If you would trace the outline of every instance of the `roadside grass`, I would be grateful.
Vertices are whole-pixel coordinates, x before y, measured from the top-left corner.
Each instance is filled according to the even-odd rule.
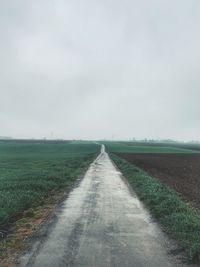
[[[191,149],[191,145],[186,145],[163,143],[152,143],[132,142],[125,142],[105,141],[107,142],[102,142],[108,149],[110,152],[129,153],[200,153],[200,150],[193,150]]]
[[[159,220],[161,224],[168,233],[177,239],[181,246],[187,253],[190,259],[194,261],[200,261],[200,211],[193,208],[181,198],[181,196],[176,192],[160,182],[155,178],[150,176],[144,171],[136,167],[125,160],[120,158],[114,154],[110,154],[113,161],[121,171],[140,198],[147,206],[155,217]]]
[[[24,211],[39,206],[50,196],[65,189],[80,175],[81,171],[89,165],[99,151],[99,146],[94,144],[70,144],[69,142],[59,141],[15,141],[0,141],[0,232],[4,233],[9,227],[10,223],[11,223],[22,216]]]

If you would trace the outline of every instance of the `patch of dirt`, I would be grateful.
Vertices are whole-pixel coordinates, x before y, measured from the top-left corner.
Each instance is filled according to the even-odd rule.
[[[33,209],[33,213],[32,216],[27,216],[25,212],[23,217],[14,223],[13,224],[7,237],[3,240],[1,240],[0,247],[0,267],[12,267],[15,265],[15,261],[19,253],[25,249],[26,249],[25,243],[24,241],[36,231],[40,228],[43,223],[48,217],[59,201],[60,201],[64,198],[65,194],[63,192],[51,197],[46,200],[44,205]]]
[[[174,189],[181,194],[184,199],[189,202],[195,207],[200,208],[200,154],[171,154],[147,153],[149,154],[139,153],[135,154],[131,153],[114,153],[123,158],[142,169],[143,169],[152,176],[156,177],[162,182]]]

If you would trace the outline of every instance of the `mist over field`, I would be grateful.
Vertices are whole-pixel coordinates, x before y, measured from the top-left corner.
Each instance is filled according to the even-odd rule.
[[[33,138],[98,139],[107,138],[126,139],[135,137],[139,139],[146,138],[168,138],[182,140],[199,140],[200,125],[199,121],[200,107],[199,103],[200,95],[200,78],[199,74],[200,64],[200,2],[196,0],[159,1],[155,0],[96,1],[33,0],[8,1],[2,0],[0,4],[0,33],[1,37],[0,50],[0,136],[12,136],[18,138]]]

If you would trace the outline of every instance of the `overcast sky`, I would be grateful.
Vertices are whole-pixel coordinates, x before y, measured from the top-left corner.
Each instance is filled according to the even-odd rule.
[[[169,138],[183,140],[200,140],[200,0],[192,0],[83,0],[0,0],[0,136],[11,136],[19,138],[42,138],[89,139],[114,138],[118,139],[137,138]]]

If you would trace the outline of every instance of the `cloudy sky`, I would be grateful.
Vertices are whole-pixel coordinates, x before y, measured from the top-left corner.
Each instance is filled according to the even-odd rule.
[[[89,0],[0,0],[0,136],[11,136],[19,138],[41,138],[90,139],[113,138],[119,139],[136,138],[170,138],[182,140],[200,140],[200,4],[199,0]]]

